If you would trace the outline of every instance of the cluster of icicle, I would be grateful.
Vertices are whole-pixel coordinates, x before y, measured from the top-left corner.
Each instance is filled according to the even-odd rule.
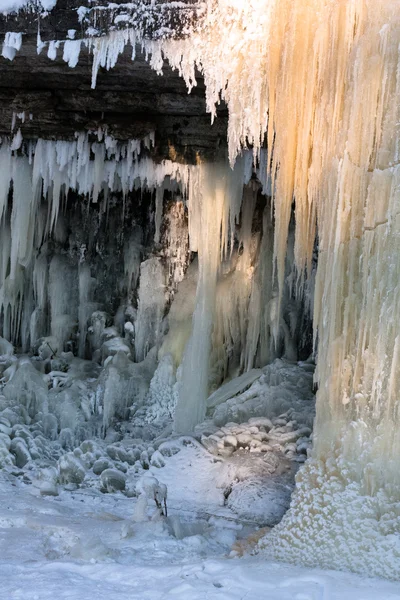
[[[195,68],[199,68],[205,78],[207,107],[214,118],[216,105],[223,99],[229,108],[228,140],[230,161],[233,165],[243,145],[251,144],[256,155],[266,136],[268,152],[267,167],[271,175],[275,204],[275,228],[274,251],[278,281],[282,290],[289,221],[295,200],[296,232],[294,255],[299,271],[309,268],[318,224],[319,265],[316,283],[315,330],[318,335],[318,378],[319,386],[314,458],[303,471],[304,491],[301,483],[291,511],[266,542],[270,552],[287,559],[336,566],[393,577],[400,577],[400,553],[396,536],[400,529],[400,413],[398,391],[400,384],[400,334],[397,318],[400,306],[400,262],[398,256],[400,232],[400,134],[399,130],[400,64],[400,13],[397,0],[252,0],[245,2],[222,0],[210,6],[205,29],[188,39],[144,43],[152,67],[161,72],[165,59],[182,74],[190,90],[195,84]],[[213,256],[200,268],[213,286]],[[205,298],[196,309],[207,327],[207,303]],[[106,64],[111,51],[102,49],[96,63]],[[310,543],[318,547],[318,554],[309,552]],[[333,501],[335,488],[340,502]],[[205,212],[204,223],[211,225]]]
[[[11,144],[6,138],[0,146],[0,218],[1,240],[0,283],[0,306],[3,312],[3,336],[10,340],[18,340],[21,334],[21,324],[28,275],[33,270],[35,253],[55,230],[60,209],[67,198],[69,191],[73,191],[96,203],[101,192],[106,207],[107,200],[113,192],[121,192],[124,196],[134,189],[155,189],[161,186],[181,186],[184,191],[188,185],[189,167],[168,161],[157,164],[145,156],[139,157],[142,147],[149,148],[153,142],[152,134],[143,140],[131,140],[125,143],[119,143],[112,137],[99,132],[96,141],[90,141],[91,135],[79,133],[74,141],[52,141],[40,139],[36,142],[23,143],[18,133]],[[37,292],[39,306],[41,297],[45,292],[42,281]],[[12,210],[9,209],[9,194],[12,189]],[[16,150],[15,138],[19,138],[17,146],[23,145]]]
[[[259,188],[266,194],[269,190],[265,169],[256,169],[257,180],[251,181],[254,171],[251,152],[244,153],[231,170],[228,161],[214,165],[202,164],[191,166],[165,161],[157,164],[140,152],[154,143],[153,136],[121,143],[100,131],[95,134],[77,134],[74,141],[50,141],[24,142],[19,129],[11,142],[5,139],[0,147],[0,306],[2,335],[26,351],[34,347],[37,341],[50,334],[55,348],[64,349],[78,324],[80,357],[84,355],[87,324],[94,306],[88,290],[93,282],[91,268],[82,255],[74,274],[65,267],[63,259],[51,250],[52,244],[63,245],[66,239],[61,217],[71,191],[77,194],[82,202],[99,203],[99,214],[106,213],[108,204],[116,192],[124,198],[134,189],[155,191],[155,243],[160,244],[164,210],[164,191],[178,192],[188,208],[188,227],[169,231],[166,251],[188,244],[186,250],[197,254],[199,260],[191,268],[197,288],[195,295],[181,290],[176,311],[174,303],[169,320],[169,333],[163,344],[163,354],[173,354],[176,369],[180,364],[179,399],[175,417],[175,431],[187,432],[204,419],[210,382],[217,384],[225,377],[267,362],[270,356],[272,336],[277,333],[284,338],[284,346],[288,352],[298,326],[290,316],[290,327],[282,320],[281,326],[272,331],[271,315],[276,313],[272,276],[271,213],[268,204],[264,209],[262,229],[255,234],[253,224]],[[138,291],[138,309],[135,324],[135,359],[142,362],[153,345],[160,348],[163,313],[166,309],[165,275],[159,256],[140,263],[140,242],[132,232],[124,259],[129,289],[133,275]],[[174,280],[176,284],[184,279],[184,271]],[[186,259],[181,257],[178,263],[182,271]],[[193,327],[190,333],[193,312]]]

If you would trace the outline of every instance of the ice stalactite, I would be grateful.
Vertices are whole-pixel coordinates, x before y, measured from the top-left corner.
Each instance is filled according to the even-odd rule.
[[[221,258],[227,250],[230,231],[229,222],[235,223],[239,215],[243,192],[244,174],[243,163],[239,163],[233,171],[226,165],[215,164],[199,165],[190,182],[189,195],[189,233],[190,249],[198,253],[198,274],[195,310],[193,316],[193,328],[182,359],[182,372],[179,384],[179,399],[176,407],[174,425],[175,431],[180,433],[192,430],[194,426],[204,419],[208,392],[212,326],[214,321],[216,304],[217,280]]]
[[[95,204],[101,198],[107,204],[110,193],[128,194],[137,189],[168,189],[168,185],[185,193],[189,175],[189,167],[167,161],[158,165],[146,157],[139,158],[141,149],[150,147],[154,140],[151,136],[144,140],[132,140],[126,143],[118,143],[115,139],[101,132],[96,138],[104,140],[91,142],[88,134],[79,134],[73,142],[40,140],[35,143],[25,142],[17,154],[8,140],[3,140],[0,150],[1,195],[0,200],[1,254],[0,277],[0,305],[2,313],[2,333],[8,339],[22,346],[24,352],[42,336],[51,334],[54,351],[64,348],[71,335],[80,332],[79,354],[84,357],[87,324],[90,316],[97,308],[92,292],[93,282],[89,266],[85,264],[84,249],[80,258],[79,275],[73,260],[63,252],[54,255],[47,241],[51,238],[62,248],[68,238],[63,225],[62,209],[71,191],[85,197]],[[127,261],[128,291],[132,284],[136,287],[140,264],[140,245],[134,230],[132,234],[135,238],[127,248]],[[74,285],[78,276],[79,286]]]

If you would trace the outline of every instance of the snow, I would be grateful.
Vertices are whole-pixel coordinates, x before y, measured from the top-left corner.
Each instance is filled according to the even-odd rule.
[[[95,494],[89,490],[85,492],[63,492],[58,497],[40,496],[38,488],[24,484],[14,476],[2,473],[0,489],[0,544],[2,556],[0,567],[1,599],[49,600],[55,597],[70,600],[94,599],[105,600],[111,598],[160,600],[164,598],[175,598],[185,600],[221,599],[238,600],[268,597],[268,600],[398,600],[400,596],[398,584],[341,573],[296,567],[266,561],[258,557],[246,558],[227,558],[223,556],[224,538],[228,541],[234,531],[221,526],[216,532],[219,543],[204,540],[204,534],[198,533],[181,539],[159,521],[134,522],[132,500],[113,494]]]
[[[0,12],[6,15],[12,13],[17,12],[22,9],[24,9],[32,5],[32,0],[0,0]],[[51,11],[55,6],[57,0],[38,0],[38,5],[44,11]]]

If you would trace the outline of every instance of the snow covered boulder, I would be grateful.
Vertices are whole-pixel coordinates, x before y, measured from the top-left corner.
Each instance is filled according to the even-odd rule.
[[[126,476],[120,471],[116,469],[107,469],[102,472],[101,477],[101,491],[110,493],[125,490],[126,484]]]
[[[57,484],[58,480],[58,473],[56,467],[50,467],[48,468],[44,468],[39,470],[35,478],[32,482],[34,486],[40,490],[40,496],[58,496],[58,488]]]
[[[107,469],[112,469],[114,465],[113,464],[108,458],[103,457],[99,459],[94,462],[93,466],[93,470],[94,474],[99,475],[100,475]]]
[[[9,452],[10,449],[11,441],[10,436],[1,432],[0,433],[0,445],[5,447]]]
[[[278,475],[265,478],[253,478],[238,482],[232,486],[232,490],[227,499],[227,506],[237,514],[240,519],[251,521],[263,526],[272,527],[281,521],[282,517],[289,508],[291,496],[294,486],[294,478],[289,475]]]
[[[161,468],[165,466],[165,460],[163,456],[160,451],[155,451],[152,455],[150,461],[151,465],[158,468]]]

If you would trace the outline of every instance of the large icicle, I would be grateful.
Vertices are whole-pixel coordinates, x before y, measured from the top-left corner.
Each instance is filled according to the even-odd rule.
[[[181,366],[182,372],[179,388],[179,399],[176,407],[174,427],[176,432],[187,432],[204,419],[208,394],[211,335],[216,305],[217,278],[222,254],[228,245],[229,229],[229,217],[231,213],[236,216],[240,209],[244,176],[243,163],[240,162],[233,171],[226,164],[201,164],[192,173],[189,188],[189,234],[190,250],[198,252],[198,276],[196,298],[196,305],[193,317],[193,329],[185,350]]]

